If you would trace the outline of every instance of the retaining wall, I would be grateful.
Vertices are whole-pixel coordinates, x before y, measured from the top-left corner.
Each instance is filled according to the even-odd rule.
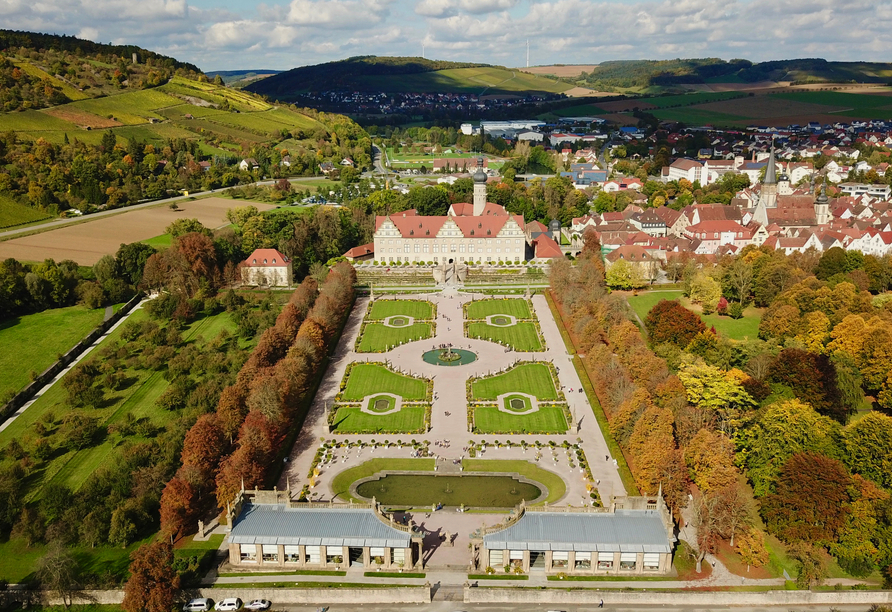
[[[705,591],[691,592],[657,592],[637,591],[633,592],[601,590],[594,588],[582,588],[578,590],[521,588],[475,587],[464,586],[464,603],[597,604],[603,599],[605,605],[665,605],[690,607],[737,606],[818,606],[892,604],[892,591],[778,591],[756,592]]]
[[[392,588],[312,588],[299,589],[279,588],[273,589],[265,588],[230,588],[200,589],[199,596],[213,599],[217,602],[225,597],[238,597],[244,601],[266,598],[271,600],[274,605],[283,604],[363,604],[376,603],[399,604],[425,604],[431,602],[431,587],[427,586],[404,586]]]
[[[4,422],[26,403],[32,399],[45,385],[49,383],[65,368],[86,350],[110,328],[137,305],[142,298],[142,294],[138,293],[107,320],[103,322],[53,364],[37,377],[0,409],[0,423]]]

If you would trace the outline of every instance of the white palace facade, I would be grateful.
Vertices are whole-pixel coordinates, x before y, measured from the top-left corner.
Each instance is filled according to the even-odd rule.
[[[521,262],[527,260],[527,245],[523,215],[511,215],[502,206],[486,201],[486,175],[482,170],[483,164],[478,162],[474,180],[473,204],[461,203],[451,205],[446,216],[422,216],[411,210],[376,218],[376,230],[374,234],[374,260],[383,264],[432,262],[438,264]]]

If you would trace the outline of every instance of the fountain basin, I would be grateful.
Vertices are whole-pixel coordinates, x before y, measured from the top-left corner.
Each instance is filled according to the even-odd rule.
[[[433,349],[423,353],[423,360],[427,363],[435,365],[450,366],[454,366],[465,365],[476,361],[477,355],[471,351],[460,349],[452,349],[451,352],[447,349]]]
[[[424,473],[386,473],[358,481],[351,487],[354,496],[370,501],[374,497],[378,502],[388,506],[423,507],[439,504],[446,506],[460,506],[484,508],[512,508],[524,500],[528,503],[534,503],[547,497],[547,489],[543,485],[517,475],[485,473],[446,474]]]

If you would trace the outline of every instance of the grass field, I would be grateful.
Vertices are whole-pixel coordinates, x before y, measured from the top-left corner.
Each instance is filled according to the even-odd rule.
[[[466,315],[468,319],[483,319],[489,316],[499,314],[508,315],[520,319],[528,319],[532,318],[531,310],[526,299],[487,299],[483,300],[476,300],[466,305]]]
[[[543,503],[553,504],[561,500],[566,495],[566,485],[563,479],[558,475],[542,468],[531,462],[522,460],[465,459],[462,463],[466,472],[512,472],[531,479],[540,483],[548,489],[548,494]]]
[[[357,348],[357,352],[384,352],[395,346],[431,337],[431,323],[420,322],[409,326],[396,328],[386,326],[380,323],[369,323],[364,326],[362,337]]]
[[[472,322],[468,324],[468,337],[473,338],[488,339],[511,347],[517,351],[540,351],[544,348],[540,340],[534,323],[530,321],[521,321],[511,326],[505,327],[494,326],[481,322]]]
[[[502,374],[489,378],[477,380],[472,384],[472,397],[476,400],[494,400],[500,395],[512,392],[526,393],[535,397],[540,401],[557,400],[559,396],[549,369],[545,364],[533,363],[524,363]]]
[[[664,108],[681,105],[690,105],[701,104],[725,100],[735,98],[744,97],[740,92],[699,92],[695,93],[666,96],[659,96],[648,98],[643,101],[659,108]]]
[[[336,415],[336,419],[332,428],[332,433],[342,434],[355,433],[360,434],[383,433],[409,433],[421,430],[424,426],[424,414],[425,408],[421,406],[404,406],[397,412],[384,415],[374,415],[363,412],[357,407],[346,406],[338,409]]]
[[[11,583],[31,582],[36,580],[36,572],[39,561],[48,552],[48,545],[40,543],[27,547],[20,537],[0,543],[0,578]],[[116,547],[102,547],[94,548],[74,547],[70,548],[80,572],[93,572],[97,575],[109,574],[120,579],[126,578],[130,560],[130,554],[142,545],[152,540],[154,535],[124,548]]]
[[[555,110],[550,113],[560,117],[566,117],[587,116],[605,114],[607,111],[593,104],[582,104],[577,106],[573,106]]]
[[[748,118],[744,116],[717,112],[691,107],[676,108],[660,109],[653,111],[653,114],[660,119],[666,121],[677,121],[692,124],[704,124],[733,125],[742,122],[747,122]]]
[[[168,248],[172,245],[172,234],[163,234],[151,238],[140,241],[141,242],[148,245],[160,250]]]
[[[65,308],[53,309],[0,322],[0,398],[11,391],[16,393],[30,383],[30,372],[41,373],[55,362],[58,356],[65,353],[97,326],[104,319],[104,308],[89,310],[82,306],[75,306]]]
[[[735,340],[756,339],[758,335],[758,331],[762,313],[761,309],[750,306],[745,309],[743,318],[737,319],[716,314],[700,315],[707,328],[715,327],[716,331],[722,336]],[[651,309],[662,299],[674,300],[679,299],[682,305],[698,313],[700,308],[692,306],[689,300],[683,296],[683,291],[651,291],[627,298],[628,303],[643,321]]]
[[[342,401],[358,401],[368,395],[379,393],[391,393],[399,396],[408,401],[421,401],[425,399],[427,383],[423,380],[395,373],[380,365],[360,363],[354,366],[348,376],[347,383],[342,395]]]
[[[433,318],[433,306],[430,302],[419,300],[379,300],[374,302],[366,318],[372,320],[380,320],[392,316],[400,315],[412,317],[416,319],[428,320]]]
[[[503,412],[493,406],[475,407],[475,423],[476,433],[493,434],[521,433],[542,434],[565,434],[568,428],[567,420],[559,406],[541,406],[537,412],[526,415],[514,415]]]
[[[6,228],[35,222],[51,218],[50,214],[31,207],[22,205],[4,196],[0,196],[0,228]]]
[[[107,397],[104,407],[91,410],[91,415],[98,419],[103,427],[123,421],[128,413],[137,419],[145,417],[159,427],[169,419],[171,414],[156,405],[155,401],[169,385],[160,372],[141,370],[123,370],[131,380],[127,387]],[[30,476],[28,501],[39,498],[45,485],[51,483],[63,484],[74,490],[78,489],[89,476],[116,452],[116,440],[109,436],[101,443],[85,449],[67,451],[55,456]],[[25,439],[31,436],[34,424],[50,411],[57,416],[65,413],[68,409],[65,390],[60,383],[52,387],[0,434],[0,447],[5,446],[12,438]],[[202,318],[190,324],[181,335],[185,341],[200,341],[213,339],[223,328],[235,333],[236,327],[227,312]],[[149,317],[145,311],[137,310],[129,319],[135,321],[145,320]],[[109,336],[100,346],[119,340],[121,331],[121,327]]]
[[[388,458],[380,458],[367,461],[357,466],[343,471],[337,474],[332,481],[331,486],[333,498],[340,496],[342,501],[362,501],[349,496],[349,490],[352,483],[360,479],[369,477],[384,470],[397,471],[433,471],[435,463],[434,458],[414,459]]]

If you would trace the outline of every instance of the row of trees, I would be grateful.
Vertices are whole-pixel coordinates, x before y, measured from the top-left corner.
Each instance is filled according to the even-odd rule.
[[[82,267],[69,259],[59,262],[49,259],[37,264],[25,264],[11,258],[0,262],[0,319],[38,312],[50,308],[66,307],[81,302],[93,309],[110,303],[121,303],[134,295],[141,280],[143,267],[146,261],[155,251],[152,247],[139,243],[131,243],[120,247],[115,255],[106,255],[91,268]]]
[[[181,458],[182,465],[165,487],[161,502],[162,531],[172,536],[188,532],[213,498],[222,511],[243,485],[247,487],[262,487],[270,475],[271,457],[281,453],[284,440],[302,418],[329,342],[337,333],[352,305],[355,274],[350,264],[342,263],[331,269],[320,287],[313,277],[307,277],[294,293],[273,326],[267,330],[232,384],[223,391],[215,412],[202,416],[186,435]]]

